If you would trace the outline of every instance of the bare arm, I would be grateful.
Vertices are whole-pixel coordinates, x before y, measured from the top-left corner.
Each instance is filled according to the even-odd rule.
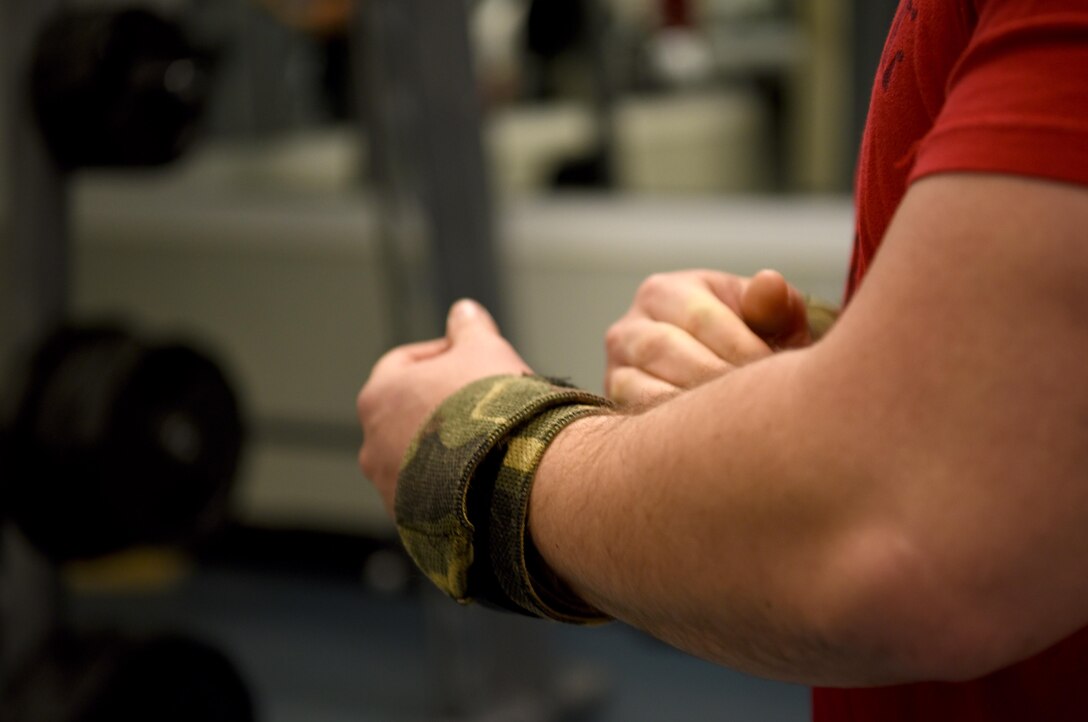
[[[857,684],[974,677],[1045,648],[1088,622],[1088,410],[1088,190],[1036,180],[949,174],[916,183],[905,198],[866,283],[835,329],[820,345],[750,364],[638,416],[583,420],[566,429],[546,454],[534,487],[530,519],[533,537],[548,563],[592,604],[697,654],[760,674],[821,684]]]

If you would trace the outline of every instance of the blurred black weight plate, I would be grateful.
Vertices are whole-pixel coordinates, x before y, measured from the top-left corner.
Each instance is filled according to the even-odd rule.
[[[189,43],[178,24],[142,9],[67,8],[46,26],[38,41],[29,87],[39,126],[58,163],[65,168],[162,165],[179,157],[193,139],[210,92],[209,79],[210,61]]]
[[[28,364],[14,418],[6,434],[8,454],[4,472],[8,512],[34,544],[55,560],[95,556],[135,544],[185,540],[210,528],[223,517],[241,449],[243,430],[237,398],[221,369],[206,355],[183,344],[150,344],[118,328],[63,328],[42,343]]]
[[[0,698],[0,722],[252,722],[255,718],[253,699],[242,676],[229,658],[213,646],[182,635],[164,635],[140,640],[111,633],[77,636],[69,633],[59,635],[38,651],[33,660],[16,674]]]

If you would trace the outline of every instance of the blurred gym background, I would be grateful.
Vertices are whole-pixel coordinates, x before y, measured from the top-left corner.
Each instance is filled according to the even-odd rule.
[[[376,358],[393,344],[437,335],[447,303],[466,294],[486,302],[533,368],[600,390],[604,331],[626,308],[641,278],[655,271],[704,266],[745,273],[773,266],[806,291],[838,299],[852,236],[851,175],[871,80],[895,2],[884,0],[0,0],[0,721],[185,720],[300,722],[439,720],[523,721],[804,720],[809,716],[806,688],[749,678],[690,658],[620,625],[586,631],[457,607],[418,582],[356,463],[355,394]]]

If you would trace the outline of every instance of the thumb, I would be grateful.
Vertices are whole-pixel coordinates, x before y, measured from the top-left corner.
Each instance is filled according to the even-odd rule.
[[[779,272],[765,269],[753,276],[741,297],[741,315],[746,324],[754,331],[767,341],[785,341],[794,337],[806,327],[807,321],[803,299],[800,293],[791,287]]]
[[[462,342],[479,334],[500,335],[497,325],[486,309],[478,303],[470,299],[462,299],[453,304],[450,309],[447,320],[447,337],[453,345]]]

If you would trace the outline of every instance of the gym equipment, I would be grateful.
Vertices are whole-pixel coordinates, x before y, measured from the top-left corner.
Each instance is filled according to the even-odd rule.
[[[68,9],[61,12],[43,28],[33,60],[30,85],[38,123],[58,165],[67,169],[100,166],[158,166],[176,159],[191,142],[209,93],[209,61],[188,42],[178,25],[145,10]]]
[[[41,648],[35,658],[14,677],[0,698],[0,722],[216,722],[252,722],[255,718],[253,700],[241,675],[229,658],[214,647],[192,638],[174,634],[139,639],[108,632],[83,636],[62,632]]]
[[[150,343],[116,327],[54,329],[68,318],[70,251],[69,208],[71,172],[89,166],[154,166],[178,158],[193,137],[209,91],[210,60],[188,43],[177,24],[142,10],[97,9],[60,0],[0,0],[0,144],[4,145],[0,207],[0,381],[0,638],[0,721],[85,722],[140,720],[246,722],[254,717],[248,695],[229,662],[211,648],[177,638],[140,642],[101,638],[45,643],[62,619],[62,591],[55,562],[97,555],[137,543],[194,540],[223,516],[241,444],[242,426],[237,400],[225,376],[206,354],[178,343]]]
[[[40,344],[10,388],[16,389],[14,412],[4,432],[4,506],[31,542],[55,561],[94,556],[139,543],[157,543],[190,539],[209,529],[223,517],[242,442],[243,430],[238,401],[226,377],[210,356],[180,343],[150,343],[114,326],[94,328],[63,327]]]

